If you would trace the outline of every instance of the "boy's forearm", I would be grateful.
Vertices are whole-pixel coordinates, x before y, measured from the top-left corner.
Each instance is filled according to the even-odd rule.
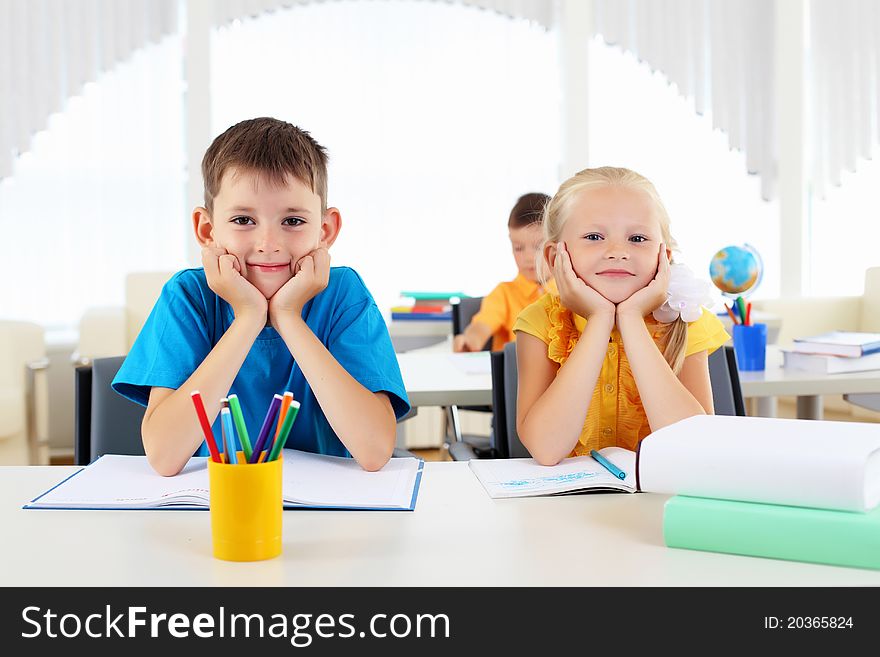
[[[176,474],[182,469],[204,439],[204,434],[194,409],[190,393],[196,390],[200,392],[209,421],[213,423],[220,411],[220,398],[226,396],[256,338],[264,326],[264,321],[258,317],[243,318],[234,321],[202,363],[180,388],[166,398],[149,415],[145,416],[142,428],[143,441],[148,460],[156,471],[167,476]]]
[[[553,381],[540,398],[536,400],[523,421],[521,438],[532,456],[542,464],[549,465],[557,463],[569,455],[579,439],[607,350],[608,341],[613,325],[613,317],[606,320],[595,318],[587,326],[569,357],[559,370]]]
[[[703,407],[672,371],[650,334],[642,317],[624,316],[618,319],[619,328],[626,352],[650,427],[654,431],[685,418],[705,413]]]
[[[468,346],[471,351],[480,351],[492,335],[493,332],[490,326],[481,322],[473,321],[467,328],[464,333],[465,340]]]
[[[394,447],[396,434],[396,422],[393,411],[374,393],[360,384],[343,368],[299,316],[290,316],[276,322],[276,327],[305,377],[330,425],[341,441],[359,464],[366,470],[377,470],[384,466],[390,458]]]

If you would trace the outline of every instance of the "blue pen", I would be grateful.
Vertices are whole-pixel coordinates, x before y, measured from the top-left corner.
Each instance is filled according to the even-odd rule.
[[[620,479],[625,479],[626,473],[612,463],[595,450],[591,450],[590,455],[613,475]]]
[[[228,460],[230,464],[237,464],[237,454],[238,448],[233,425],[231,413],[229,407],[222,407],[221,412],[222,428],[228,440]]]

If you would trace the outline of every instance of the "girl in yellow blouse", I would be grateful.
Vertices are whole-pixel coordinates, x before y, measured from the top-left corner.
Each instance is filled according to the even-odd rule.
[[[653,431],[689,416],[714,413],[707,355],[730,339],[719,319],[701,305],[708,300],[708,283],[697,281],[685,266],[671,264],[671,253],[677,246],[669,231],[669,217],[652,183],[629,169],[604,167],[582,171],[563,183],[545,209],[542,256],[552,271],[559,292],[546,294],[521,312],[513,328],[517,335],[518,381],[517,429],[522,442],[537,461],[547,465],[611,445],[635,450],[640,440]]]

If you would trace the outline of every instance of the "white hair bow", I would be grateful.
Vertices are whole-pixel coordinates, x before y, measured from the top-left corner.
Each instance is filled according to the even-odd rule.
[[[694,322],[702,315],[702,306],[711,304],[710,286],[708,282],[697,278],[685,264],[669,264],[669,283],[666,302],[652,312],[653,318],[662,323],[669,323],[679,318],[686,322]]]

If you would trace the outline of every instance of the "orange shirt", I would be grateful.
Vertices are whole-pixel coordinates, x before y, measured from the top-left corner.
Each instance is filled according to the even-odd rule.
[[[590,450],[613,446],[636,450],[639,442],[650,433],[650,428],[618,329],[612,331],[602,369],[592,394],[589,408],[579,440],[570,456],[589,455]],[[514,331],[522,331],[538,338],[548,345],[548,358],[561,365],[566,361],[588,322],[561,305],[558,296],[547,293],[521,313],[513,327]],[[711,353],[730,339],[720,320],[704,307],[702,316],[688,325],[686,356],[706,350]],[[668,327],[649,316],[644,319],[648,329],[659,349]]]
[[[520,273],[513,281],[501,283],[482,299],[480,311],[472,317],[472,322],[479,322],[490,327],[492,331],[492,351],[501,350],[505,344],[514,340],[513,325],[522,310],[540,298],[546,292],[539,283],[530,281]],[[555,290],[555,286],[551,282],[547,289]]]

